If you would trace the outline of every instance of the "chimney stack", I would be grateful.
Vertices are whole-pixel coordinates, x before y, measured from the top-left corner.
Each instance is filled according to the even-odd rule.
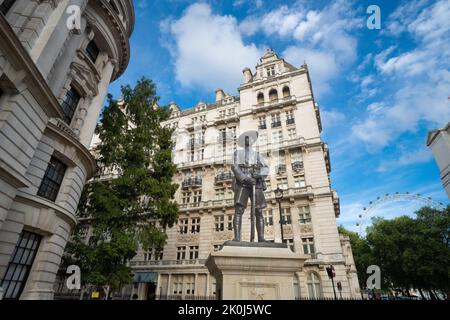
[[[216,97],[216,102],[218,102],[222,100],[225,96],[225,94],[223,90],[222,89],[218,89],[215,91]]]
[[[243,71],[245,83],[248,83],[253,80],[253,75],[251,71],[247,66]]]

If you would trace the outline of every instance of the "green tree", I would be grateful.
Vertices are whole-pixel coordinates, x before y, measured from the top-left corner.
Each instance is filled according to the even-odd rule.
[[[166,108],[158,107],[155,85],[151,80],[142,78],[133,89],[128,85],[121,87],[123,104],[108,95],[108,106],[104,109],[100,123],[96,129],[101,141],[96,150],[98,169],[96,179],[86,185],[78,209],[79,222],[72,240],[68,244],[65,264],[76,264],[80,266],[82,274],[82,283],[99,286],[109,286],[113,291],[132,281],[130,270],[126,264],[136,253],[140,243],[144,249],[162,248],[166,240],[165,228],[173,226],[177,219],[178,211],[174,198],[177,185],[171,182],[176,169],[172,162],[172,130],[161,126],[160,122],[168,119],[170,111]],[[93,228],[93,236],[86,245],[81,235],[87,224]],[[109,179],[98,179],[108,171],[116,175]],[[159,226],[149,222],[158,221]]]

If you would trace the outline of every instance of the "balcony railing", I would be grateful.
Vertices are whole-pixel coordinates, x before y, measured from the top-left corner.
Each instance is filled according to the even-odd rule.
[[[301,161],[294,161],[292,164],[292,168],[294,171],[298,171],[303,170],[304,166],[303,167],[303,162]]]
[[[218,143],[228,142],[232,142],[232,141],[236,140],[236,135],[234,134],[226,134],[225,136],[221,135],[219,135],[217,139]]]
[[[184,188],[193,187],[197,187],[202,185],[202,178],[196,177],[192,178],[189,178],[185,179],[182,183],[182,187]]]
[[[295,119],[293,118],[288,118],[286,121],[287,126],[288,125],[293,124],[295,123]]]
[[[233,179],[233,175],[231,172],[227,172],[225,173],[221,173],[215,176],[215,182],[216,184],[228,181],[231,181]]]
[[[264,123],[265,124],[260,124],[258,127],[258,129],[263,130],[267,129],[267,125]]]
[[[273,128],[280,127],[281,125],[281,121],[275,121],[271,123],[271,127]]]
[[[129,263],[131,267],[150,266],[158,266],[179,265],[204,265],[206,261],[206,259],[185,259],[181,260],[151,260],[145,261],[147,260],[142,260],[130,261]]]
[[[188,148],[192,147],[193,146],[197,146],[206,144],[205,143],[205,139],[203,138],[198,138],[194,139],[190,139],[190,141],[188,143]]]

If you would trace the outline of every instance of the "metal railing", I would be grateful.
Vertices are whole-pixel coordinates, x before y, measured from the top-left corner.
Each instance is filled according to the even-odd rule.
[[[185,259],[181,260],[150,260],[146,261],[144,260],[140,260],[130,261],[129,263],[131,267],[148,266],[157,266],[178,265],[204,265],[206,261],[206,259]]]
[[[221,173],[215,176],[215,183],[221,183],[219,182],[229,181],[233,179],[233,174],[231,172],[227,172],[225,173]]]
[[[292,169],[295,171],[299,171],[303,169],[304,167],[303,162],[301,161],[295,161],[293,162],[292,163]]]
[[[201,186],[202,184],[202,178],[198,177],[192,177],[185,179],[182,183],[182,187],[185,188],[195,186]]]

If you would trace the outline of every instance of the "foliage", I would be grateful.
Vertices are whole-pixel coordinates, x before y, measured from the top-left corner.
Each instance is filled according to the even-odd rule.
[[[128,85],[121,88],[123,103],[108,95],[108,105],[103,112],[101,120],[96,131],[101,141],[94,151],[96,155],[98,168],[96,178],[85,187],[78,209],[79,224],[71,241],[68,245],[65,264],[73,263],[81,267],[83,284],[107,285],[114,289],[119,288],[122,284],[131,282],[131,272],[126,263],[136,254],[139,244],[146,250],[152,248],[162,248],[166,240],[165,228],[174,224],[177,219],[178,211],[174,198],[177,185],[172,183],[172,178],[175,173],[175,167],[172,162],[172,130],[161,126],[160,122],[169,118],[169,109],[156,106],[158,100],[154,83],[150,80],[142,78],[133,89]],[[92,236],[87,244],[82,234],[88,225],[92,231]],[[113,178],[104,179],[111,173]]]
[[[418,289],[422,295],[422,290],[427,290],[432,296],[434,290],[447,294],[450,290],[450,249],[449,245],[450,233],[450,206],[441,211],[427,207],[422,208],[416,212],[416,217],[401,216],[391,220],[375,218],[372,225],[368,228],[366,237],[362,238],[358,235],[349,231],[341,229],[344,233],[349,234],[361,286],[365,287],[364,283],[367,276],[364,273],[368,265],[373,264],[378,265],[381,269],[382,287],[394,289],[400,288],[404,290],[411,289]]]

